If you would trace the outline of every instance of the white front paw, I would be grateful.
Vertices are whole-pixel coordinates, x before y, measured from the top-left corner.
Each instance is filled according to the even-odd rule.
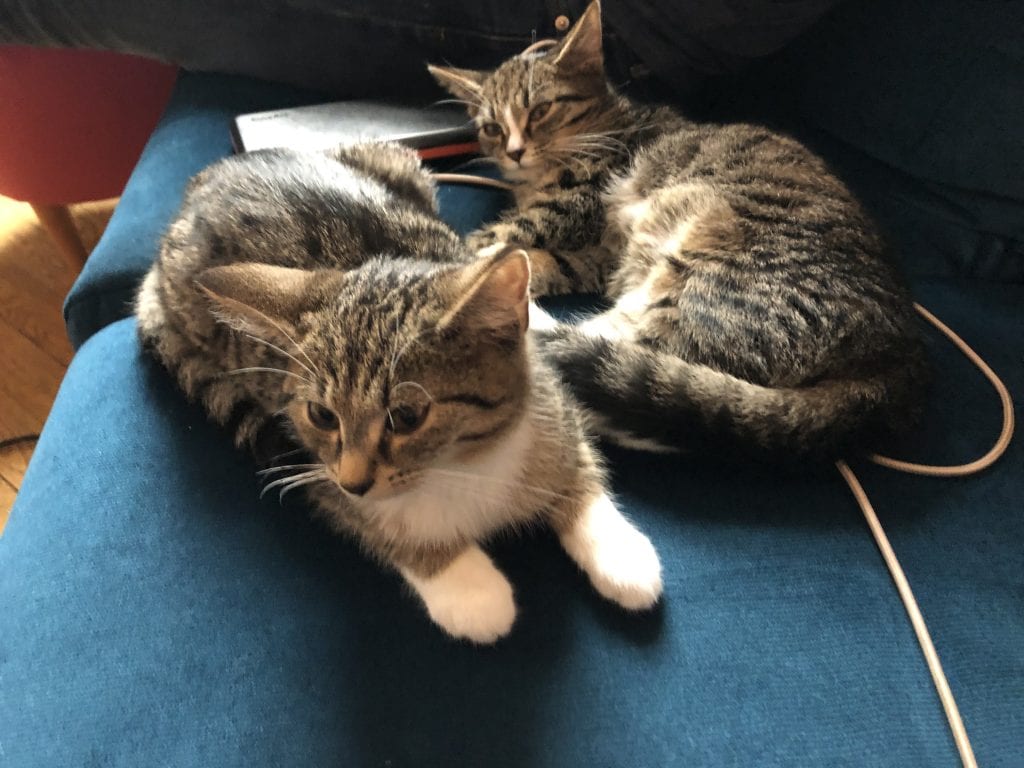
[[[595,566],[589,574],[592,582],[599,593],[629,610],[642,610],[652,608],[657,602],[663,590],[660,562],[654,547],[648,538],[631,526],[617,541],[600,544],[595,555]]]
[[[508,634],[516,618],[516,609],[511,584],[480,548],[475,546],[466,550],[441,571],[431,577],[423,578],[403,569],[402,573],[423,600],[433,621],[453,637],[466,639],[476,643],[489,644]]]
[[[650,540],[625,519],[606,494],[602,494],[581,515],[572,528],[562,535],[562,543],[566,550],[588,575],[592,583],[599,593],[629,610],[644,610],[655,606],[662,592],[661,565],[655,549]]]

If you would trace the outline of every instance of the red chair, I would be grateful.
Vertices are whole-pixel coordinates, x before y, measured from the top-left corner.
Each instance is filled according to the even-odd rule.
[[[40,220],[77,273],[88,256],[68,213],[67,204],[119,196],[169,97],[177,72],[177,67],[134,56],[94,51],[8,47],[0,47],[0,194],[30,203]]]

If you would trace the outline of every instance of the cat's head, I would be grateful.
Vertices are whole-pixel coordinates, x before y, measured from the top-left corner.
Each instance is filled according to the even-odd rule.
[[[514,56],[491,72],[436,66],[428,67],[435,79],[458,99],[466,103],[469,114],[478,127],[482,152],[496,159],[506,176],[525,177],[573,164],[570,158],[583,156],[601,147],[600,134],[607,127],[616,102],[604,72],[600,5],[594,0],[559,44],[540,52]]]
[[[360,505],[389,498],[415,486],[434,470],[455,465],[497,445],[522,416],[530,380],[525,338],[528,320],[529,264],[524,251],[510,250],[462,267],[396,258],[371,260],[355,271],[310,271],[250,263],[213,268],[202,273],[197,284],[210,297],[215,315],[233,328],[279,347],[289,374],[280,378],[290,401],[285,410],[297,438],[323,466],[322,472]]]

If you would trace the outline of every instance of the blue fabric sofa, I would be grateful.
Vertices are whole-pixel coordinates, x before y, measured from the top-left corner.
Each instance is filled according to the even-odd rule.
[[[235,76],[184,73],[102,240],[66,302],[66,320],[77,351],[29,468],[0,547],[0,766],[540,766],[954,766],[959,759],[906,615],[856,505],[837,474],[794,475],[608,449],[616,494],[661,551],[666,599],[651,615],[628,615],[601,600],[546,533],[495,542],[491,550],[516,587],[521,614],[510,638],[484,649],[450,641],[438,631],[399,581],[311,519],[299,499],[259,499],[254,464],[177,392],[165,372],[141,353],[129,311],[130,299],[191,174],[230,151],[228,122],[238,112],[320,101],[324,95]],[[818,33],[723,92],[718,109],[762,116],[799,132],[828,156],[891,230],[917,298],[960,332],[1007,381],[1020,417],[1024,378],[1024,150],[1024,46],[1009,44],[1024,26],[1019,4],[933,4],[903,2],[829,17]],[[981,766],[1024,766],[1024,448],[1018,439],[996,467],[976,477],[947,481],[905,476],[854,460],[921,603]],[[952,464],[987,450],[999,427],[998,400],[981,376],[937,334],[928,334],[937,377],[922,426],[891,451],[913,459]],[[443,188],[442,213],[463,232],[494,213],[502,199],[481,190]]]

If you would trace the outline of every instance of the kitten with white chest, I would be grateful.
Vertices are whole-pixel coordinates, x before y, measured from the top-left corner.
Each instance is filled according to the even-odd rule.
[[[512,248],[478,260],[437,216],[434,186],[413,152],[391,144],[342,148],[329,153],[259,152],[224,159],[195,177],[136,300],[141,340],[215,422],[232,427],[239,446],[257,446],[265,435],[284,435],[308,454],[308,462],[271,469],[269,487],[303,490],[332,526],[355,536],[368,553],[399,572],[423,602],[431,618],[451,636],[490,644],[510,631],[516,615],[512,586],[482,549],[500,531],[547,523],[601,594],[632,611],[652,607],[661,594],[660,564],[651,542],[622,516],[608,495],[600,461],[584,431],[579,407],[535,349],[528,330],[530,268],[524,252]]]

